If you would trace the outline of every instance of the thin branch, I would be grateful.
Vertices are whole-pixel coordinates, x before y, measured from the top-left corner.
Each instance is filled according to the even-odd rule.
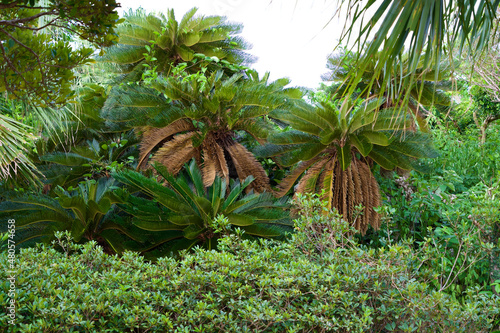
[[[38,31],[46,28],[49,26],[57,26],[53,23],[60,19],[57,17],[56,17],[48,23],[41,27],[36,28],[27,26],[21,26],[15,25],[14,27],[16,28],[29,30],[34,31]],[[65,28],[64,26],[63,28]]]
[[[5,20],[0,20],[0,25],[16,26],[19,27],[18,24],[32,21],[43,16],[52,15],[57,15],[58,13],[52,10],[52,11],[47,12],[43,12],[29,17],[19,19]]]

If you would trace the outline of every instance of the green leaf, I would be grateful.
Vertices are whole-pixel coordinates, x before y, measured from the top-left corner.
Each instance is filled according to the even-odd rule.
[[[388,146],[390,142],[386,135],[384,133],[372,131],[364,131],[359,135],[361,136],[365,138],[366,138],[366,140],[372,144],[382,146]]]
[[[365,136],[361,135],[351,135],[350,140],[351,144],[356,147],[363,157],[365,157],[369,154],[372,149],[373,145]]]
[[[237,226],[247,226],[251,225],[255,222],[255,218],[242,214],[231,213],[226,216],[231,224]]]
[[[344,146],[339,149],[338,150],[338,159],[341,166],[342,170],[347,170],[352,160],[351,149],[351,145],[347,142]]]
[[[200,227],[196,225],[193,224],[185,228],[183,232],[185,238],[191,240],[195,239],[207,229],[205,228],[200,229]]]

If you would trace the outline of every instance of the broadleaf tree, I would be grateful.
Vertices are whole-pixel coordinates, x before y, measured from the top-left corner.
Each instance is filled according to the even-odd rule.
[[[73,68],[88,62],[93,53],[93,47],[81,47],[74,49],[70,42],[79,38],[87,41],[95,47],[104,47],[112,45],[117,42],[119,36],[113,31],[120,18],[115,9],[120,5],[114,0],[47,0],[43,1],[25,0],[1,0],[0,6],[0,92],[5,91],[13,98],[20,98],[29,97],[32,102],[42,106],[62,104],[73,95],[72,90]],[[62,33],[59,37],[54,36],[54,28]]]

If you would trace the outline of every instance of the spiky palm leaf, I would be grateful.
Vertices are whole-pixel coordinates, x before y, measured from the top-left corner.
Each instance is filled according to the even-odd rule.
[[[76,190],[69,192],[59,188],[55,198],[39,194],[29,194],[11,197],[6,201],[0,203],[0,225],[2,229],[7,227],[7,223],[3,223],[10,219],[16,219],[16,244],[23,246],[29,246],[41,241],[49,241],[54,239],[54,232],[68,230],[76,241],[85,240],[96,240],[101,244],[109,247],[115,252],[119,253],[126,249],[136,249],[148,238],[144,231],[133,226],[116,214],[116,204],[120,200],[112,193],[115,189],[115,183],[113,179],[102,178],[97,181],[88,181],[80,183]]]
[[[32,161],[27,156],[27,149],[23,146],[28,140],[28,129],[29,127],[9,117],[0,114],[0,183],[5,183],[21,179],[31,183],[39,183],[39,177],[40,175]]]
[[[269,157],[274,156],[278,162],[285,166],[297,165],[280,184],[277,196],[285,195],[302,175],[295,192],[316,192],[324,190],[324,197],[330,208],[334,207],[362,233],[366,232],[368,225],[372,225],[375,229],[379,227],[379,216],[373,209],[380,203],[380,195],[377,183],[368,165],[373,161],[388,170],[398,167],[405,169],[421,169],[417,162],[417,158],[432,157],[436,155],[430,144],[430,140],[427,135],[417,132],[394,131],[395,128],[403,128],[411,124],[411,120],[407,114],[394,115],[394,110],[386,109],[375,112],[383,101],[374,99],[357,106],[353,105],[346,99],[339,109],[330,103],[321,103],[316,106],[306,104],[300,109],[294,109],[289,112],[274,111],[270,115],[290,124],[295,129],[267,137],[271,144],[257,148],[257,155]],[[361,216],[355,216],[355,208],[358,204],[364,207]]]
[[[156,84],[154,89],[136,86],[113,90],[105,106],[103,116],[115,122],[140,129],[142,133],[141,153],[139,159],[139,167],[146,167],[150,161],[161,162],[173,174],[179,172],[184,164],[194,157],[201,164],[205,185],[210,185],[217,175],[225,179],[238,177],[242,183],[250,174],[256,179],[249,187],[259,192],[269,189],[267,176],[261,165],[246,148],[235,140],[237,131],[245,131],[259,141],[264,140],[273,124],[263,117],[276,108],[286,108],[292,105],[291,101],[302,96],[302,91],[292,88],[283,88],[289,83],[288,79],[268,82],[268,75],[261,79],[253,72],[249,72],[247,79],[238,74],[227,78],[220,72],[209,75],[207,83],[202,85],[197,81],[186,81],[178,78],[170,77]]]
[[[120,39],[118,44],[108,49],[105,55],[97,59],[101,62],[112,64],[123,80],[130,81],[139,81],[146,68],[155,67],[158,72],[165,75],[169,74],[174,66],[182,62],[192,61],[196,55],[203,55],[207,57],[215,57],[234,64],[241,64],[251,59],[244,51],[248,47],[244,40],[236,36],[242,29],[242,25],[228,23],[225,17],[217,16],[196,16],[197,8],[193,8],[185,14],[180,22],[176,21],[173,9],[168,10],[167,15],[161,14],[146,13],[141,9],[134,11],[125,14],[125,22],[119,25],[117,29]],[[200,68],[194,64],[188,68],[195,74]]]
[[[356,48],[365,51],[356,58],[357,65],[350,68],[349,73],[350,94],[353,93],[363,74],[379,51],[380,57],[374,68],[376,73],[370,82],[371,86],[379,76],[383,72],[382,88],[390,80],[390,76],[386,75],[394,70],[401,52],[406,48],[409,56],[408,61],[408,74],[401,82],[402,87],[409,87],[417,80],[419,67],[425,71],[432,69],[436,70],[436,76],[440,69],[441,59],[446,57],[451,59],[456,45],[460,54],[464,52],[476,55],[487,47],[491,31],[495,27],[494,22],[500,1],[480,0],[416,0],[406,1],[384,0],[380,2],[359,0],[351,0],[341,2],[347,5],[349,11],[354,10],[353,19],[344,31],[340,39],[340,43],[352,44],[352,38],[357,40]],[[409,99],[409,90],[405,89],[406,94],[401,94],[401,99],[407,103]],[[373,8],[377,6],[370,19],[365,17]]]
[[[59,109],[35,107],[26,103],[8,101],[0,97],[0,183],[21,186],[37,186],[42,184],[40,179],[42,175],[37,169],[32,157],[34,157],[29,147],[37,138],[40,132],[43,134],[46,140],[54,143],[62,140],[60,128],[65,129],[65,121],[73,114],[70,109],[65,107]]]
[[[256,237],[275,237],[283,235],[285,231],[290,231],[291,225],[285,200],[275,200],[270,193],[257,194],[253,193],[244,194],[245,190],[251,183],[253,179],[249,177],[242,182],[232,180],[230,187],[223,178],[216,176],[210,187],[205,187],[202,174],[193,160],[183,173],[176,178],[161,164],[154,165],[158,173],[170,186],[163,186],[154,179],[145,176],[137,172],[128,170],[113,174],[116,179],[130,186],[131,190],[138,190],[144,196],[153,200],[131,195],[125,192],[121,194],[128,203],[122,207],[134,216],[133,223],[138,227],[150,231],[165,232],[164,245],[148,255],[158,256],[184,248],[190,248],[198,243],[210,249],[215,247],[220,236],[213,221],[220,215],[225,216],[232,227],[238,227],[244,230],[246,235]]]

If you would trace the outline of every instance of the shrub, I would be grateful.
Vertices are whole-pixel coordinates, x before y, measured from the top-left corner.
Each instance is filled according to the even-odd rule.
[[[154,264],[144,261],[137,253],[127,252],[121,257],[106,255],[94,241],[82,245],[69,243],[59,235],[62,251],[43,245],[36,248],[24,249],[17,255],[16,296],[16,325],[8,326],[6,311],[0,312],[0,326],[10,328],[10,332],[81,332],[85,331],[116,332],[363,332],[397,331],[402,332],[485,332],[491,328],[493,316],[498,314],[498,297],[471,292],[463,305],[444,294],[428,290],[428,283],[420,281],[409,262],[416,259],[409,246],[395,246],[378,251],[359,248],[348,249],[340,247],[325,252],[322,257],[306,255],[294,242],[284,243],[262,239],[258,241],[244,240],[237,235],[225,236],[219,243],[220,252],[197,247],[193,253],[184,253],[179,259],[161,258]],[[5,275],[7,271],[7,253],[3,251],[0,255],[1,275],[0,298],[3,309],[7,306],[9,285]]]

